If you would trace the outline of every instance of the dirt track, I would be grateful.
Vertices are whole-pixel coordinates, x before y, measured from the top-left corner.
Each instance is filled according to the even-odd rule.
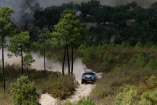
[[[83,84],[79,85],[76,89],[76,90],[72,96],[70,97],[69,98],[71,102],[76,102],[80,100],[82,98],[88,96],[92,89],[93,89],[94,85],[88,84]],[[55,99],[48,94],[46,93],[47,94],[42,94],[39,103],[40,101],[41,105],[55,105],[56,101],[56,99]]]
[[[76,90],[72,96],[70,97],[69,98],[70,101],[72,102],[76,102],[80,100],[81,98],[86,97],[88,96],[94,87],[96,85],[92,84],[80,84],[79,82],[79,85],[76,89]],[[42,104],[40,105],[57,105],[55,104],[57,100],[52,97],[48,94],[46,93],[47,94],[42,94],[40,100],[38,101]],[[97,74],[98,78],[101,78],[102,73],[99,73]]]

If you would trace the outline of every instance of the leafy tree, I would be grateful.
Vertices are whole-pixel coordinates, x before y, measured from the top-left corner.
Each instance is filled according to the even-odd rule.
[[[27,44],[29,41],[30,37],[28,32],[22,32],[20,33],[15,35],[10,39],[10,43],[8,47],[8,50],[12,52],[15,56],[20,56],[21,58],[21,69],[23,75],[23,53],[24,51],[28,51],[29,50],[26,45],[27,45]]]
[[[149,15],[146,9],[143,8],[139,6],[136,7],[131,11],[134,16],[135,20],[138,24],[143,24],[145,22],[149,19]]]
[[[11,85],[11,90],[12,96],[11,98],[14,105],[39,105],[38,100],[37,102],[36,95],[37,97],[36,88],[32,85],[34,84],[30,82],[28,78],[29,77],[23,76],[17,80],[17,82]]]
[[[49,35],[50,32],[45,28],[44,29],[43,27],[42,32],[38,37],[38,40],[36,44],[39,49],[43,52],[44,60],[44,65],[45,77],[46,75],[46,65],[45,61],[46,55],[46,51],[50,49],[50,45],[51,47],[51,49],[55,47],[54,42],[55,41],[51,41],[54,43],[52,44],[51,42],[49,38],[50,38]]]
[[[53,36],[53,40],[55,36],[56,38],[60,44],[60,45],[65,47],[65,50],[63,60],[63,65],[62,72],[64,75],[64,63],[66,51],[67,49],[67,57],[68,55],[68,47],[70,43],[72,47],[72,60],[71,75],[73,72],[73,43],[80,34],[82,30],[81,26],[79,24],[79,19],[78,21],[75,17],[75,13],[77,13],[69,9],[66,9],[61,15],[61,17],[58,24],[54,26],[54,27],[56,31],[57,32],[54,32],[50,35]],[[69,67],[68,71],[70,74],[70,70],[69,57],[68,58],[68,69]]]
[[[122,28],[119,33],[120,34],[116,37],[116,41],[118,42],[115,42],[121,44],[119,43],[124,42],[129,43],[128,38],[129,40],[132,36],[132,31],[131,31],[127,28]]]
[[[102,8],[97,9],[97,12],[95,12],[94,17],[96,18],[96,22],[101,23],[102,21],[105,25],[105,22],[110,22],[111,17],[114,11],[114,8],[109,6],[102,6]]]
[[[5,40],[6,36],[11,35],[13,30],[14,30],[13,23],[10,18],[11,18],[11,14],[13,11],[14,10],[9,7],[3,7],[1,8],[0,9],[0,38],[1,42],[2,54],[2,70],[3,84],[4,86],[3,87],[5,91],[5,79],[4,64],[4,48]]]
[[[113,23],[118,25],[119,27],[123,26],[122,27],[126,26],[126,14],[123,12],[114,12],[111,18],[111,22],[113,22]]]
[[[77,10],[78,4],[74,4],[74,2],[69,2],[71,3],[66,3],[62,4],[60,8],[64,8],[64,11],[66,9]]]
[[[89,34],[88,37],[90,35],[91,45],[94,45],[92,44],[97,45],[105,43],[110,43],[111,37],[113,35],[114,31],[113,29],[108,29],[103,26],[105,25],[97,25],[96,27],[92,27],[94,26],[90,27],[89,32]],[[85,40],[89,40],[89,39],[87,36],[87,39]]]
[[[39,27],[42,28],[46,27],[44,26],[49,26],[47,27],[51,30],[49,31],[52,31],[54,25],[58,23],[60,16],[60,15],[64,10],[68,8],[73,10],[75,9],[76,11],[76,5],[72,2],[67,4],[64,3],[63,5],[59,6],[54,6],[48,7],[43,10],[40,9],[39,11],[39,9],[35,11],[34,16],[34,24]]]
[[[35,11],[34,16],[34,21],[35,25],[40,27],[41,28],[45,27],[46,25],[50,27],[58,23],[60,14],[62,11],[57,7],[53,6],[51,7],[46,8],[43,10],[39,10]]]
[[[116,12],[127,12],[133,9],[137,6],[138,6],[136,2],[130,2],[132,3],[128,3],[125,5],[120,5],[115,7]]]
[[[95,13],[95,9],[100,7],[101,6],[99,1],[95,0],[91,0],[91,1],[86,2],[88,3],[82,2],[81,4],[78,8],[78,10],[82,11],[81,12],[81,14],[84,18],[85,17],[88,15],[93,15]]]
[[[31,54],[26,54],[23,58],[24,66],[26,66],[27,70],[27,76],[28,74],[28,69],[31,65],[31,64],[35,62],[35,58],[34,60]]]

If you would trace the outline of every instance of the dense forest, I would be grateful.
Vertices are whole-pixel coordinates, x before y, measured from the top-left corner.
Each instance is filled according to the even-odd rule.
[[[101,5],[99,1],[95,0],[93,0],[86,2],[79,4],[70,3],[59,6],[53,6],[42,9],[38,6],[33,12],[33,18],[25,18],[21,24],[16,24],[11,20],[11,16],[14,10],[9,7],[4,7],[0,8],[0,40],[2,55],[2,59],[0,69],[0,93],[0,102],[4,105],[39,105],[38,98],[39,100],[41,94],[48,93],[54,97],[62,100],[66,99],[72,95],[77,85],[75,82],[75,75],[73,75],[73,63],[76,58],[81,58],[84,64],[89,68],[96,72],[102,72],[103,76],[95,83],[96,85],[92,91],[88,98],[84,98],[77,103],[66,102],[65,105],[96,105],[94,104],[103,105],[157,105],[157,35],[157,2],[153,3],[150,7],[146,8],[140,7],[136,2],[132,2],[125,5],[121,5],[113,7],[105,5]],[[58,72],[47,71],[45,60],[47,58],[54,59],[62,63],[62,69],[60,73]],[[41,56],[44,56],[43,62],[44,69],[42,70],[31,69],[31,65],[36,61],[31,54],[32,51],[39,52]],[[7,57],[19,56],[21,60],[20,64],[16,64],[10,65],[4,62],[5,58],[4,56],[5,50],[6,48],[10,52]],[[68,69],[68,73],[66,74],[64,69],[67,64]],[[9,43],[6,43],[8,35],[9,37]]]
[[[142,45],[144,45],[148,42],[156,44],[155,32],[156,34],[155,26],[156,28],[156,9],[157,3],[152,4],[149,8],[143,8],[137,5],[137,3],[133,2],[127,4],[114,7],[107,6],[103,5],[102,5],[97,1],[93,0],[86,3],[81,3],[81,5],[71,3],[67,4],[63,4],[62,6],[54,6],[46,8],[43,10],[39,10],[35,12],[34,17],[34,25],[38,27],[42,28],[46,25],[50,27],[52,31],[53,30],[53,26],[58,23],[59,19],[60,13],[67,8],[77,11],[79,11],[77,15],[76,16],[81,22],[84,26],[86,30],[84,36],[82,36],[84,42],[88,44],[89,46],[94,45],[101,45],[105,43],[120,44],[123,42],[127,44],[128,45],[134,46],[137,42],[141,42]],[[89,24],[87,23],[95,23],[95,25]]]

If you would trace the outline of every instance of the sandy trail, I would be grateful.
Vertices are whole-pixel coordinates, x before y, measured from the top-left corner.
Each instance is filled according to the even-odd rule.
[[[69,98],[71,101],[72,102],[76,102],[80,100],[81,98],[86,97],[88,96],[94,87],[96,85],[88,84],[80,84],[76,89],[75,93]]]
[[[67,99],[69,100],[73,103],[74,102],[76,102],[80,100],[81,98],[86,97],[90,94],[91,91],[94,87],[94,85],[88,84],[82,84],[78,86],[75,91],[73,95]],[[57,99],[56,99],[52,97],[48,94],[46,93],[47,94],[42,94],[40,100],[39,101],[41,105],[56,105]],[[64,101],[63,102],[64,104]]]
[[[75,90],[74,94],[67,99],[69,100],[73,103],[74,103],[80,100],[81,98],[86,97],[90,94],[95,85],[93,84],[80,84],[80,80],[79,83],[79,85],[78,86]],[[48,94],[46,93],[47,94],[42,94],[40,100],[39,101],[41,105],[56,105],[57,99],[55,99]],[[97,77],[100,78],[101,78],[102,74],[103,73],[97,73]],[[64,101],[63,102],[64,104]]]

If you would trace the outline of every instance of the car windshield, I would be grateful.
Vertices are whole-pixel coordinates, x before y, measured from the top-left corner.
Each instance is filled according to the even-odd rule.
[[[93,73],[85,73],[82,75],[96,75]]]

